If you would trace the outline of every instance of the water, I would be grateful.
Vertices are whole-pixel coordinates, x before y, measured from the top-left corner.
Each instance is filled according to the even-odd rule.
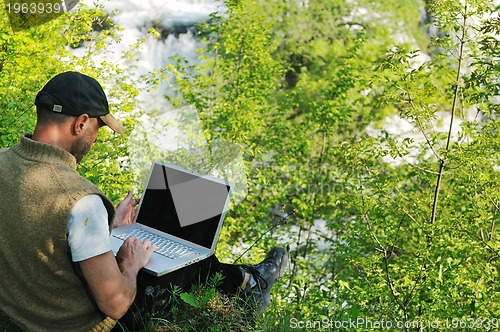
[[[106,12],[111,14],[113,22],[123,28],[120,43],[113,43],[110,47],[111,52],[115,57],[114,61],[119,61],[122,52],[129,50],[131,45],[135,44],[140,39],[148,36],[148,32],[152,27],[162,35],[160,39],[148,38],[140,49],[140,55],[138,59],[138,68],[133,71],[135,75],[147,74],[153,70],[163,68],[171,62],[171,56],[179,56],[193,62],[197,61],[197,55],[195,51],[203,45],[196,37],[194,25],[208,20],[211,13],[218,11],[224,11],[224,7],[218,2],[213,0],[116,0],[101,1],[97,0],[97,4],[103,4]],[[159,98],[164,94],[169,93],[167,84],[162,84],[156,94],[154,100],[160,101],[159,105],[166,103]],[[141,92],[140,100],[144,101],[151,100],[151,96]],[[81,2],[91,7],[95,6],[94,1],[90,0],[82,0]],[[84,50],[75,50],[76,55]]]
[[[234,183],[236,187],[233,195],[232,204],[237,204],[245,198],[248,192],[246,173],[240,147],[230,142],[217,142],[208,147],[196,109],[191,105],[175,108],[165,100],[164,95],[175,95],[175,88],[164,82],[157,89],[148,91],[145,86],[139,86],[139,104],[144,113],[130,134],[129,153],[131,157],[131,165],[136,175],[136,184],[140,187],[145,181],[145,177],[153,159],[169,162],[203,174],[210,174]],[[122,53],[127,51],[139,40],[148,36],[151,27],[160,33],[160,38],[148,38],[140,47],[137,68],[123,68],[138,78],[156,69],[161,69],[172,63],[171,56],[179,56],[195,64],[198,60],[196,50],[204,46],[196,36],[195,24],[206,22],[213,12],[224,12],[224,8],[219,2],[211,0],[112,0],[103,2],[106,12],[110,13],[114,23],[122,28],[120,43],[110,44],[106,60],[119,63]],[[89,0],[84,0],[87,5],[94,6]],[[75,54],[85,51],[82,49],[75,50]]]

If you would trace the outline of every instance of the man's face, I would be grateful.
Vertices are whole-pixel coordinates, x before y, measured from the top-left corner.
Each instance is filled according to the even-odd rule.
[[[86,126],[86,129],[74,143],[72,146],[72,150],[71,152],[75,157],[78,164],[88,152],[97,139],[98,131],[100,127],[100,124],[97,118],[90,118],[89,126]]]

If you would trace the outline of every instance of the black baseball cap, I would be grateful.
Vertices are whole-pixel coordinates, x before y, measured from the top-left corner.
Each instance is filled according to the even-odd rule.
[[[109,111],[109,105],[105,94],[100,84],[92,77],[73,71],[69,71],[57,75],[48,82],[37,95],[35,101],[35,105],[46,108],[55,112],[74,116],[78,116],[82,114],[87,114],[91,117],[95,118],[99,118],[109,127],[114,131],[121,134],[125,132],[125,128],[118,121]],[[40,100],[41,96],[45,96],[44,101]]]

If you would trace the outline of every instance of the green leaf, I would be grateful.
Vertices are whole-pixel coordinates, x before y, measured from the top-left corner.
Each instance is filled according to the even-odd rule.
[[[201,307],[197,300],[192,294],[184,292],[180,294],[180,298],[186,303],[191,306],[198,309],[199,308]]]

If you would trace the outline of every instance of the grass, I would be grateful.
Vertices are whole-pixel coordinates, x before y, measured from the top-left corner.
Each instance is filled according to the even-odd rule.
[[[176,304],[160,309],[146,316],[135,316],[134,328],[131,330],[119,325],[117,329],[125,332],[138,331],[142,332],[179,331],[186,332],[193,331],[211,331],[215,332],[236,331],[255,331],[256,321],[253,311],[249,310],[249,305],[235,297],[231,297],[221,294],[213,289],[196,286],[188,293],[177,294],[175,298]],[[18,328],[2,313],[0,313],[0,331],[7,332],[17,332],[22,330]],[[187,303],[179,296],[184,294],[186,299]]]
[[[177,332],[202,331],[221,332],[229,331],[233,332],[262,331],[290,331],[290,321],[286,315],[280,314],[279,310],[271,305],[265,315],[259,315],[254,312],[250,304],[232,297],[216,292],[205,305],[196,308],[182,301],[173,306],[169,310],[159,311],[147,316],[136,317],[136,326],[135,330],[129,330],[122,326],[118,326],[117,329],[126,332],[136,331],[145,332],[164,332],[168,331]],[[11,322],[7,316],[0,312],[0,332],[19,332],[23,331]],[[188,292],[200,300],[212,291],[203,288],[196,288]]]
[[[174,331],[192,332],[199,331],[227,332],[232,331],[255,331],[258,324],[258,316],[254,311],[255,304],[238,296],[228,296],[217,291],[216,287],[220,284],[222,277],[216,273],[206,283],[194,285],[189,292],[183,292],[177,288],[173,288],[168,302],[154,308],[151,314],[143,315],[135,315],[134,320],[134,329],[130,330],[122,326],[122,331],[128,332],[135,331],[147,332]]]
[[[225,332],[290,331],[290,320],[285,308],[279,308],[273,301],[264,315],[257,314],[255,310],[255,303],[250,299],[246,300],[242,297],[222,294],[215,289],[221,281],[222,277],[216,274],[205,283],[194,285],[189,292],[183,292],[179,289],[174,287],[171,292],[170,302],[156,306],[151,313],[134,316],[134,325],[131,330],[119,324],[114,330],[125,332],[196,332],[200,331],[219,332]],[[16,332],[21,331],[5,315],[0,312],[0,332]]]

